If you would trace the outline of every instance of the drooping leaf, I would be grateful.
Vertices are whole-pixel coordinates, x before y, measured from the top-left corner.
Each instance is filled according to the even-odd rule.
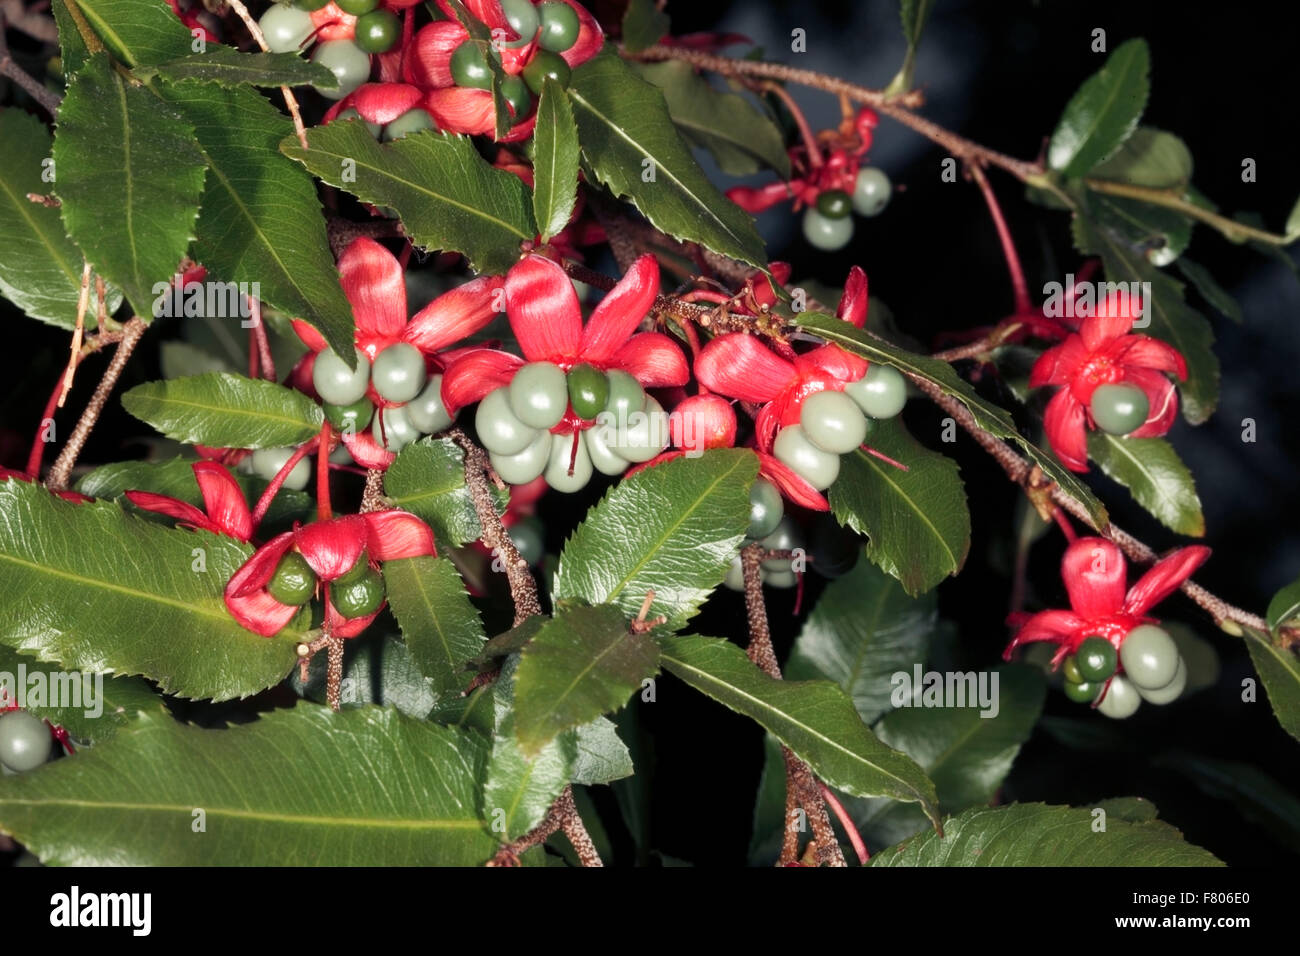
[[[144,715],[105,744],[27,774],[0,779],[0,824],[51,865],[356,865],[379,866],[482,865],[497,847],[477,812],[488,749],[480,736],[410,718],[392,710],[369,706],[336,713],[305,701],[292,709],[271,711],[250,724],[222,729],[200,729],[161,715]],[[199,810],[206,828],[193,828]]]
[[[630,52],[636,53],[655,45],[661,39],[670,32],[670,17],[652,0],[630,0],[624,13],[622,21],[622,32],[623,46]]]
[[[485,637],[478,613],[469,600],[462,580],[454,565],[448,559],[424,556],[385,562],[383,570],[388,599],[414,658],[423,673],[431,679],[437,693],[465,690],[470,676],[463,667],[482,650]]]
[[[1276,593],[1269,603],[1266,614],[1266,619],[1271,630],[1275,632],[1283,625],[1300,623],[1300,578]]]
[[[720,254],[760,267],[766,264],[763,243],[750,217],[709,182],[675,127],[660,90],[638,77],[629,65],[617,56],[603,53],[574,70],[568,92],[573,106],[585,160],[598,181],[617,196],[626,196],[655,227],[679,240],[696,242]]]
[[[900,581],[907,593],[914,596],[934,587],[947,576],[957,573],[964,563],[970,544],[970,517],[956,463],[946,456],[930,451],[912,438],[897,420],[878,421],[867,441],[872,447],[907,466],[906,472],[859,449],[841,458],[841,474],[829,492],[830,505],[838,521],[869,537],[866,552],[870,560]]]
[[[129,67],[153,65],[185,56],[193,52],[193,37],[165,0],[65,0],[77,9],[115,58]]]
[[[615,724],[609,719],[602,716],[591,722],[580,726],[573,732],[576,746],[576,756],[571,775],[572,782],[581,785],[607,784],[630,776],[635,772],[628,748],[619,737]]]
[[[831,581],[802,627],[785,668],[785,677],[790,680],[829,679],[840,685],[851,697],[863,722],[872,723],[890,707],[892,674],[910,669],[913,663],[924,661],[937,616],[934,593],[909,598],[898,581],[861,559],[848,573]]]
[[[790,162],[782,131],[770,116],[764,114],[742,96],[717,89],[685,62],[672,60],[638,65],[638,71],[643,78],[661,90],[673,122],[691,144],[710,152],[724,173],[735,176],[752,175],[766,166],[785,179],[790,176]]]
[[[524,755],[515,737],[506,732],[494,738],[483,796],[482,815],[495,829],[503,843],[518,838],[540,823],[551,805],[569,783],[576,756],[575,737],[570,733],[561,735],[549,743],[535,756],[530,759]]]
[[[1148,126],[1139,126],[1110,158],[1094,167],[1089,174],[1090,178],[1122,182],[1134,185],[1160,189],[1187,185],[1191,180],[1193,169],[1193,159],[1185,143],[1176,135]]]
[[[537,109],[537,119],[533,155],[534,169],[533,212],[542,240],[547,241],[567,225],[576,205],[580,150],[572,108],[562,87],[549,77],[545,82]]]
[[[1237,761],[1224,760],[1185,752],[1159,754],[1154,761],[1155,765],[1173,770],[1183,775],[1209,796],[1233,803],[1244,818],[1260,825],[1295,851],[1300,851],[1300,800],[1276,779],[1258,767]]]
[[[232,618],[222,599],[222,588],[253,550],[245,543],[211,533],[174,530],[126,515],[115,503],[69,503],[30,483],[12,480],[0,484],[0,512],[8,517],[0,526],[0,561],[10,598],[0,605],[0,641],[17,650],[82,671],[147,676],[165,691],[188,697],[220,700],[251,695],[282,680],[296,659],[295,644],[304,637],[305,614],[270,640],[247,631]]]
[[[514,695],[516,734],[523,754],[531,756],[564,731],[621,708],[644,679],[658,673],[659,651],[653,636],[630,632],[626,613],[613,605],[589,606],[563,608],[539,630],[536,636],[523,648],[515,678]]]
[[[1146,42],[1139,37],[1124,42],[1111,53],[1100,70],[1083,83],[1067,105],[1048,145],[1048,166],[1069,176],[1081,176],[1114,154],[1133,132],[1145,108],[1149,91],[1149,54]]]
[[[1186,842],[1178,830],[1158,820],[1138,824],[1110,816],[1104,831],[1093,832],[1094,817],[1090,808],[1076,808],[1035,803],[1015,804],[993,808],[973,808],[945,821],[943,838],[932,832],[922,833],[900,845],[874,854],[871,866],[1209,866],[1222,865],[1211,853]]]
[[[925,23],[934,4],[933,0],[900,0],[900,19],[907,46],[907,52],[902,66],[887,88],[889,94],[901,94],[913,88],[915,65],[918,46]]]
[[[42,181],[51,147],[51,136],[39,119],[18,109],[0,110],[0,235],[5,236],[0,248],[0,293],[32,318],[65,328],[74,327],[81,284],[82,258],[80,251],[66,235],[58,210],[30,201],[27,194],[44,194],[53,190],[55,184]],[[110,288],[105,307],[110,314],[121,305],[121,293]],[[87,328],[95,328],[95,305],[93,287],[85,320]]]
[[[1183,276],[1188,279],[1207,302],[1233,322],[1241,325],[1244,321],[1244,314],[1240,305],[1227,290],[1220,285],[1208,269],[1190,260],[1185,256],[1180,256],[1176,263]]]
[[[269,53],[263,52],[243,52],[224,44],[212,44],[204,51],[153,65],[140,67],[133,71],[137,77],[147,80],[157,76],[172,82],[191,80],[228,87],[246,85],[260,87],[311,85],[321,89],[337,89],[338,80],[328,69],[294,52]]]
[[[1161,438],[1138,439],[1118,437],[1098,430],[1088,434],[1088,456],[1097,463],[1105,474],[1130,490],[1138,503],[1169,528],[1181,534],[1198,537],[1205,535],[1205,523],[1192,475],[1169,443]]]
[[[260,95],[249,89],[223,89],[215,85],[192,81],[159,85],[162,96],[194,125],[197,143],[209,167],[197,228],[196,253],[215,279],[244,284],[266,304],[315,327],[350,365],[355,359],[353,314],[339,283],[338,273],[327,239],[325,221],[311,175],[279,152],[279,142],[291,132],[290,122]]]
[[[893,366],[903,373],[916,375],[932,383],[945,393],[957,399],[971,412],[979,426],[997,437],[1019,445],[1023,453],[1069,494],[1084,505],[1098,528],[1104,528],[1109,521],[1105,507],[1075,475],[1063,467],[1055,457],[1024,438],[1007,412],[985,400],[946,363],[913,353],[865,333],[843,320],[821,313],[805,312],[799,314],[799,326],[869,360]]]
[[[63,224],[96,269],[122,288],[135,314],[147,319],[154,315],[153,302],[171,281],[193,237],[205,172],[203,158],[194,145],[194,128],[149,91],[129,83],[111,69],[106,54],[95,54],[72,81],[60,107],[53,149]]]
[[[828,681],[787,681],[771,678],[756,667],[739,647],[722,638],[687,636],[660,640],[663,667],[691,686],[760,724],[811,766],[814,772],[829,785],[858,796],[889,796],[899,800],[919,803],[937,827],[939,820],[934,785],[911,759],[880,742],[860,719],[845,691]]]
[[[122,402],[128,412],[175,440],[217,447],[260,448],[287,446],[302,443],[320,432],[323,415],[320,406],[301,393],[274,383],[226,373],[209,373],[204,375],[140,384],[123,395]]]
[[[647,616],[665,615],[668,628],[681,627],[722,581],[749,524],[748,490],[757,472],[757,457],[747,450],[712,450],[694,458],[681,457],[644,470],[616,485],[589,513],[566,543],[555,575],[554,594],[557,601],[579,599],[592,604],[610,603],[622,608],[628,618],[637,614],[648,591],[656,593]]]
[[[1156,266],[1164,266],[1178,259],[1191,241],[1193,224],[1191,219],[1174,210],[1128,198],[1095,193],[1086,195],[1086,207],[1089,217],[1098,225],[1107,230],[1137,253]]]
[[[361,122],[341,122],[311,129],[307,133],[310,149],[304,150],[293,135],[283,140],[280,149],[327,183],[352,193],[363,201],[396,209],[411,240],[426,249],[464,253],[476,270],[491,273],[505,272],[518,258],[520,242],[532,240],[537,233],[527,187],[514,174],[492,167],[479,154],[469,137],[423,130],[387,144],[379,144]]]
[[[463,453],[450,439],[427,438],[403,447],[385,474],[384,481],[385,495],[394,507],[416,514],[432,526],[437,542],[459,546],[479,538],[482,531],[473,502],[464,481]],[[497,503],[498,511],[504,511],[508,497],[508,493],[500,493]]]
[[[1293,737],[1300,741],[1300,658],[1295,651],[1278,643],[1267,633],[1243,626],[1248,650],[1256,670],[1264,684],[1270,704],[1279,723]]]

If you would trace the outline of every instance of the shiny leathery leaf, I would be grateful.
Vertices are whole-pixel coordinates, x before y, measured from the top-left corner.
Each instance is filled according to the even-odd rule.
[[[1137,502],[1170,529],[1184,535],[1199,537],[1205,533],[1204,518],[1192,475],[1169,443],[1161,438],[1136,439],[1120,437],[1099,430],[1088,433],[1088,456],[1098,464],[1106,475],[1128,488]]]
[[[1145,39],[1135,38],[1127,41],[1114,50],[1100,70],[1083,83],[1067,105],[1049,142],[1047,154],[1048,166],[1069,176],[1081,176],[1114,154],[1134,131],[1145,108],[1149,92],[1149,52]]]
[[[185,56],[192,52],[193,36],[165,0],[65,0],[69,7],[75,8],[116,59],[130,67],[157,64]]]
[[[629,0],[622,19],[622,34],[623,44],[626,50],[636,53],[655,45],[669,33],[671,25],[669,17],[654,0]]]
[[[155,76],[174,82],[189,80],[228,87],[245,85],[264,87],[311,85],[321,89],[336,89],[339,81],[330,70],[294,52],[242,52],[230,46],[214,44],[204,51],[154,65],[138,67],[133,71],[137,77],[147,80]]]
[[[124,394],[121,401],[128,412],[174,440],[222,448],[270,448],[300,444],[320,432],[323,414],[319,406],[301,393],[275,383],[227,373],[209,373],[191,377],[141,384]]]
[[[540,823],[555,800],[569,783],[576,756],[575,736],[571,733],[560,734],[531,759],[524,755],[515,737],[509,734],[508,729],[494,738],[483,795],[482,817],[493,825],[503,843],[518,838]]]
[[[1283,728],[1293,737],[1300,741],[1300,659],[1295,650],[1277,643],[1270,634],[1243,625],[1247,647],[1256,670],[1262,680],[1275,716]]]
[[[432,527],[437,542],[460,546],[479,538],[483,532],[464,477],[463,452],[449,439],[427,438],[403,447],[384,475],[384,492],[392,506],[416,514]],[[498,492],[496,502],[498,512],[504,512],[509,492]]]
[[[573,213],[577,197],[580,149],[572,108],[562,87],[549,77],[544,84],[537,111],[537,124],[533,142],[533,162],[534,182],[532,204],[538,231],[543,241],[547,241],[566,227]]]
[[[603,716],[591,722],[580,726],[575,730],[576,755],[571,775],[572,782],[582,785],[607,784],[633,775],[634,769],[630,752],[619,736],[615,724],[609,719]]]
[[[1161,189],[1188,185],[1192,177],[1193,163],[1190,151],[1180,138],[1170,133],[1147,126],[1139,126],[1110,158],[1090,171],[1089,178],[1117,181],[1139,186]]]
[[[471,675],[465,672],[465,664],[480,654],[486,637],[477,611],[470,602],[459,573],[449,559],[423,556],[385,562],[383,569],[388,599],[413,657],[423,673],[431,679],[437,693],[465,690]]]

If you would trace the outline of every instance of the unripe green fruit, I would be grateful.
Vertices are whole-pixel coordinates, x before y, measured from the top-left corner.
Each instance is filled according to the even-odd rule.
[[[317,578],[304,557],[298,552],[288,551],[280,561],[267,585],[267,591],[276,600],[286,605],[300,606],[310,600],[315,591]]]
[[[15,773],[27,772],[41,766],[49,759],[52,745],[51,735],[45,722],[24,710],[14,710],[0,716],[0,764]]]
[[[1071,700],[1078,703],[1091,703],[1096,697],[1101,687],[1101,683],[1091,682],[1073,682],[1067,681],[1063,686],[1064,694]]]
[[[1135,685],[1137,691],[1142,698],[1151,704],[1160,705],[1165,705],[1179,698],[1183,693],[1187,686],[1188,673],[1185,661],[1180,654],[1174,678],[1164,688],[1150,689]]]
[[[288,448],[255,449],[251,457],[253,473],[268,481],[272,481],[297,450]],[[293,490],[302,490],[306,488],[312,476],[312,465],[309,457],[304,455],[289,472],[281,487]]]
[[[350,121],[354,120],[363,122],[371,135],[377,139],[381,137],[383,127],[379,124],[365,121],[354,107],[349,107],[337,113],[334,122]]]
[[[532,95],[525,81],[519,76],[506,76],[501,82],[500,89],[510,108],[512,122],[517,122],[521,120],[532,110]]]
[[[569,401],[575,414],[583,420],[593,420],[604,409],[610,393],[609,382],[604,373],[589,364],[584,363],[575,366],[568,371],[566,378]]]
[[[814,445],[824,451],[839,455],[847,454],[855,450],[865,441],[867,433],[867,422],[857,404],[850,398],[837,391],[824,390],[808,396],[802,403],[800,423],[808,440]]]
[[[855,229],[851,217],[833,218],[825,216],[814,205],[805,211],[802,221],[803,233],[807,241],[816,248],[825,251],[836,251],[846,246],[852,238]]]
[[[431,434],[443,431],[452,424],[453,418],[448,414],[441,395],[442,375],[438,374],[431,377],[422,392],[404,407],[408,420],[420,433]]]
[[[1072,655],[1065,658],[1062,668],[1062,674],[1066,683],[1083,683],[1085,680],[1078,668],[1076,657]]]
[[[728,588],[734,591],[743,592],[744,588],[743,563],[741,558],[738,554],[733,560],[724,578],[723,584]]]
[[[648,397],[638,380],[625,371],[614,369],[607,373],[609,391],[605,409],[615,416],[614,425],[623,425],[632,412],[641,411],[645,408]]]
[[[819,213],[825,217],[832,219],[840,219],[848,216],[851,210],[851,201],[849,195],[841,190],[829,190],[819,193],[816,202],[816,207]]]
[[[1115,673],[1116,668],[1117,654],[1111,642],[1102,637],[1093,635],[1081,642],[1075,656],[1078,671],[1084,681],[1099,682],[1105,680]]]
[[[628,416],[626,428],[621,430],[612,451],[634,463],[646,463],[659,454],[670,441],[670,421],[659,402],[647,395],[644,409],[639,412],[633,412]]]
[[[527,484],[543,474],[548,465],[553,445],[558,438],[547,431],[533,431],[534,438],[528,445],[515,454],[506,455],[493,452],[489,455],[492,466],[502,480],[515,485]]]
[[[289,52],[297,52],[302,44],[316,29],[309,14],[303,10],[274,3],[260,18],[259,23],[268,48],[272,53]]]
[[[853,210],[863,217],[872,217],[882,212],[889,202],[892,190],[889,178],[882,170],[874,167],[861,167],[856,178],[852,200]]]
[[[776,458],[794,471],[818,491],[828,488],[838,477],[840,466],[840,456],[825,451],[813,444],[807,437],[802,427],[798,425],[790,425],[780,430],[773,444],[773,453]]]
[[[510,41],[505,44],[508,48],[517,48],[525,46],[536,36],[540,23],[540,16],[535,6],[528,0],[501,0],[501,8],[510,27],[519,36],[518,40]]]
[[[579,35],[581,24],[577,12],[565,2],[544,2],[538,6],[537,11],[539,15],[541,33],[538,42],[542,49],[557,53],[564,52],[573,46]]]
[[[516,370],[508,389],[510,408],[516,417],[527,426],[539,429],[550,429],[562,420],[568,405],[568,389],[564,372],[557,366],[548,362],[531,362]]]
[[[538,429],[526,425],[517,418],[510,407],[507,387],[501,387],[488,394],[480,403],[476,413],[475,421],[480,443],[490,452],[502,456],[518,455],[538,438]]]
[[[420,433],[410,421],[403,406],[392,406],[379,410],[372,423],[371,428],[373,439],[391,452],[395,452],[420,438]]]
[[[1171,636],[1165,630],[1154,625],[1144,624],[1132,629],[1122,642],[1119,655],[1126,676],[1137,687],[1149,690],[1158,690],[1170,684],[1174,679],[1181,659],[1176,645]]]
[[[428,112],[420,108],[414,108],[402,114],[384,127],[382,134],[383,141],[387,142],[403,138],[409,134],[436,128],[433,120]]]
[[[314,11],[320,9],[328,4],[331,0],[294,0],[294,6],[306,11]]]
[[[325,416],[338,432],[354,434],[363,429],[370,423],[375,410],[374,406],[368,398],[363,397],[356,402],[346,405],[337,405],[324,402],[323,409]]]
[[[372,384],[379,395],[390,402],[405,403],[420,394],[427,380],[425,360],[421,352],[410,344],[396,343],[378,352],[374,359],[371,375]]]
[[[765,537],[774,531],[784,515],[784,508],[781,494],[775,486],[762,477],[756,477],[749,492],[750,509],[750,521],[746,534],[748,538],[756,540]]]
[[[376,612],[383,603],[385,596],[385,587],[382,575],[372,569],[368,569],[353,581],[341,585],[336,582],[330,585],[330,598],[335,608],[344,618],[351,619],[365,616]]]
[[[1105,696],[1097,707],[1102,714],[1113,719],[1126,719],[1136,712],[1142,702],[1135,687],[1121,675],[1117,675],[1111,681]]]
[[[1093,419],[1101,430],[1113,435],[1122,436],[1133,432],[1145,422],[1149,413],[1149,402],[1144,392],[1134,385],[1121,384],[1104,384],[1095,388],[1089,404]]]
[[[798,579],[796,573],[792,570],[787,569],[779,571],[765,571],[763,575],[763,584],[773,587],[783,589],[794,587],[797,583]]]
[[[338,7],[345,13],[359,17],[377,9],[379,5],[380,0],[335,0]]]
[[[371,67],[370,56],[352,41],[344,39],[324,42],[317,45],[312,56],[313,61],[323,66],[335,75],[339,86],[335,89],[317,89],[324,98],[336,100],[341,99],[354,91],[369,79]]]
[[[491,90],[493,76],[482,49],[475,41],[467,40],[454,50],[450,62],[450,70],[454,83],[461,87]]]
[[[323,401],[335,405],[350,405],[365,397],[370,380],[371,366],[368,356],[359,349],[354,349],[356,360],[356,369],[349,369],[344,361],[330,349],[324,349],[315,356],[312,375],[314,389]]]
[[[527,518],[511,526],[508,530],[509,536],[523,559],[530,565],[536,566],[540,563],[545,555],[544,538],[540,522],[535,518]]]
[[[845,385],[843,393],[852,399],[867,415],[877,419],[891,418],[900,413],[907,400],[906,381],[898,370],[890,366],[872,363],[863,378]]]
[[[392,48],[400,36],[401,25],[397,16],[388,10],[377,9],[359,17],[354,27],[354,42],[364,51],[370,54],[378,54],[386,52]]]
[[[563,493],[571,493],[579,491],[590,481],[593,471],[593,465],[585,443],[579,434],[575,443],[575,435],[557,435],[552,442],[549,459],[545,472],[546,483],[552,488]]]
[[[563,58],[558,54],[543,50],[539,50],[524,68],[521,75],[529,89],[540,97],[545,79],[551,78],[563,88],[568,86],[571,78],[571,69]],[[578,298],[583,299],[581,291]]]
[[[595,469],[603,474],[613,476],[622,475],[630,466],[630,462],[612,449],[610,440],[617,437],[615,427],[598,419],[597,424],[582,433],[587,450]]]
[[[343,574],[336,578],[333,583],[340,584],[349,584],[357,580],[364,573],[369,569],[369,559],[367,551],[364,548],[357,560],[351,568]]]

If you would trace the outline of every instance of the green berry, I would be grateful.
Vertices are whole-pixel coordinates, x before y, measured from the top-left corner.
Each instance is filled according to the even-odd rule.
[[[609,382],[604,373],[589,364],[584,363],[574,366],[566,376],[569,401],[575,414],[583,420],[593,420],[605,407],[610,391]]]
[[[399,38],[401,27],[398,17],[390,11],[382,9],[376,9],[359,17],[354,28],[355,35],[354,42],[364,51],[371,54],[385,53],[392,48]]]
[[[1096,697],[1101,687],[1099,682],[1075,682],[1067,681],[1063,687],[1065,695],[1071,700],[1078,703],[1091,703]]]
[[[433,120],[428,112],[420,108],[413,108],[397,117],[383,129],[382,140],[386,142],[403,138],[409,134],[436,128]]]
[[[1136,712],[1141,703],[1141,698],[1133,684],[1118,674],[1111,681],[1105,696],[1097,707],[1102,714],[1113,719],[1126,719]]]
[[[551,488],[563,493],[572,493],[581,490],[591,479],[593,472],[593,465],[585,443],[579,434],[575,443],[575,435],[555,435],[545,473],[546,482]]]
[[[298,606],[304,604],[311,599],[317,585],[317,577],[303,556],[297,552],[291,551],[286,553],[277,566],[267,586],[268,593],[278,601],[284,604]]]
[[[353,566],[342,575],[335,579],[334,584],[349,584],[355,581],[364,573],[369,569],[369,559],[368,552],[364,549]]]
[[[863,217],[872,217],[882,212],[889,202],[892,190],[889,178],[883,171],[874,167],[861,167],[856,178],[852,200],[853,210]]]
[[[337,405],[329,403],[324,403],[323,410],[326,417],[333,426],[340,432],[353,434],[365,428],[370,422],[375,410],[374,406],[368,398],[363,397],[356,402],[346,405]]]
[[[1140,625],[1129,632],[1120,646],[1119,658],[1126,676],[1137,687],[1148,690],[1158,690],[1166,687],[1175,679],[1180,659],[1177,646],[1167,631],[1154,625]]]
[[[624,371],[615,369],[607,373],[609,393],[605,409],[613,414],[617,424],[623,424],[633,412],[642,411],[645,407],[648,397],[636,378]]]
[[[1063,663],[1062,671],[1064,678],[1067,683],[1083,683],[1085,679],[1079,670],[1075,656],[1071,655],[1066,657]]]
[[[1164,688],[1150,689],[1135,685],[1138,693],[1143,699],[1152,704],[1159,705],[1165,705],[1172,702],[1181,696],[1186,688],[1188,676],[1185,660],[1180,655],[1174,678]]]
[[[287,52],[297,52],[302,44],[315,30],[315,26],[309,14],[303,10],[277,3],[268,8],[258,22],[269,50],[274,53]]]
[[[802,222],[803,233],[809,244],[822,251],[836,251],[846,246],[852,238],[855,229],[851,217],[831,218],[824,215],[813,205],[805,211]]]
[[[508,455],[491,452],[489,456],[493,468],[501,479],[511,484],[521,485],[533,481],[545,471],[549,462],[553,444],[562,438],[547,431],[531,430],[534,437],[531,442],[517,453]]]
[[[268,481],[273,480],[297,449],[283,448],[256,449],[251,456],[252,472]],[[312,474],[312,464],[309,456],[303,456],[291,470],[283,483],[282,487],[292,490],[304,490],[310,482]]]
[[[338,79],[338,87],[334,89],[319,89],[320,94],[326,98],[336,100],[341,99],[354,91],[369,79],[371,69],[370,56],[352,41],[344,39],[320,43],[313,52],[312,60],[330,70]]]
[[[1149,402],[1144,392],[1135,386],[1122,384],[1103,384],[1094,390],[1089,406],[1093,419],[1101,430],[1113,435],[1127,435],[1141,426],[1146,420],[1149,413]]]
[[[779,571],[763,571],[763,583],[768,586],[783,589],[793,587],[797,584],[798,578],[796,574],[793,570],[786,569]]]
[[[862,411],[852,399],[837,391],[824,390],[808,396],[802,403],[800,423],[809,441],[822,450],[841,455],[854,451],[865,441],[867,433],[867,423]]]
[[[567,3],[558,2],[544,2],[536,8],[539,15],[541,33],[538,41],[543,50],[559,53],[565,51],[572,47],[577,40],[581,26],[578,14]]]
[[[511,526],[508,530],[511,539],[523,559],[530,565],[539,565],[545,554],[544,539],[541,523],[535,518],[527,518]]]
[[[525,117],[532,109],[532,95],[525,81],[520,76],[506,76],[501,81],[500,90],[511,110],[512,122],[517,122]]]
[[[339,8],[345,13],[359,17],[377,9],[379,5],[380,0],[334,0]]]
[[[454,51],[450,60],[450,70],[454,83],[461,87],[484,89],[491,89],[493,76],[481,47],[474,40],[467,40]]]
[[[905,405],[907,396],[905,379],[897,370],[890,366],[879,364],[871,364],[863,378],[845,385],[844,393],[854,400],[865,413],[875,419],[885,419],[895,417]]]
[[[488,451],[497,455],[508,456],[520,454],[538,438],[538,429],[529,426],[520,421],[510,408],[508,387],[501,387],[488,394],[480,403],[476,413],[475,423],[480,442]]]
[[[797,424],[781,428],[773,445],[773,453],[776,458],[789,467],[819,491],[828,488],[838,476],[840,468],[840,456],[822,450],[809,440],[803,428]]]
[[[48,728],[42,720],[23,710],[13,710],[0,717],[0,764],[17,774],[35,769],[45,763],[50,757],[52,739]]]
[[[593,427],[583,432],[583,439],[595,469],[603,474],[613,476],[621,475],[630,467],[630,462],[613,450],[611,443],[617,436],[616,426],[605,418],[613,419],[608,413],[601,413],[601,417]]]
[[[845,191],[835,189],[821,192],[816,199],[816,208],[822,216],[832,219],[841,219],[847,217],[851,210],[851,201],[849,196]]]
[[[788,516],[781,519],[774,531],[758,542],[763,548],[770,551],[791,551],[802,546],[803,540],[797,525]],[[770,558],[763,561],[761,567],[767,572],[791,571],[791,559],[783,558]]]
[[[391,406],[379,410],[371,425],[372,438],[392,453],[419,439],[420,433],[407,416],[405,406]]]
[[[427,380],[426,366],[423,354],[413,346],[403,343],[396,343],[382,350],[375,357],[371,373],[371,381],[377,393],[390,402],[405,403],[420,394]]]
[[[519,36],[518,40],[507,42],[507,48],[516,48],[526,46],[536,36],[540,23],[540,16],[537,9],[530,0],[501,0],[501,8],[511,29]]]
[[[568,388],[564,372],[557,366],[548,362],[533,362],[523,366],[516,371],[508,388],[510,407],[515,416],[523,423],[533,428],[548,429],[558,424],[563,417],[568,405]]]
[[[628,416],[625,427],[618,426],[617,439],[612,450],[632,462],[643,463],[652,459],[668,445],[670,436],[670,421],[659,402],[647,395],[644,409],[639,412],[633,412]]]
[[[1075,655],[1077,669],[1083,680],[1096,682],[1105,680],[1115,673],[1117,656],[1114,646],[1103,637],[1093,635],[1082,641]]]
[[[767,536],[774,531],[784,515],[784,510],[782,496],[775,486],[765,479],[758,476],[754,481],[749,493],[750,509],[750,522],[746,533],[747,537],[757,540]]]
[[[438,374],[431,377],[423,390],[419,395],[404,406],[407,418],[418,431],[425,434],[432,434],[443,431],[452,424],[453,418],[447,412],[441,396],[442,375]]]
[[[337,405],[351,405],[365,396],[370,381],[371,365],[367,355],[355,347],[356,367],[350,370],[344,361],[330,349],[324,349],[316,355],[313,365],[312,379],[315,390],[324,402]]]
[[[528,87],[534,94],[541,95],[545,79],[551,78],[562,87],[567,87],[571,77],[571,69],[560,55],[544,50],[539,50],[524,68],[521,74]]]
[[[366,616],[378,610],[385,598],[385,588],[382,576],[376,571],[368,569],[349,583],[340,585],[336,582],[330,586],[330,598],[335,608],[344,618],[351,619]]]

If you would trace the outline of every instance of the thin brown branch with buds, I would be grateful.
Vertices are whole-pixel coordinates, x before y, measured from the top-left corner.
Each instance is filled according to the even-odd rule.
[[[571,786],[566,786],[539,825],[522,837],[503,846],[486,865],[490,867],[512,867],[520,865],[519,857],[523,852],[544,842],[557,831],[562,831],[573,847],[583,867],[602,867],[603,863],[585,827],[575,805]]]

